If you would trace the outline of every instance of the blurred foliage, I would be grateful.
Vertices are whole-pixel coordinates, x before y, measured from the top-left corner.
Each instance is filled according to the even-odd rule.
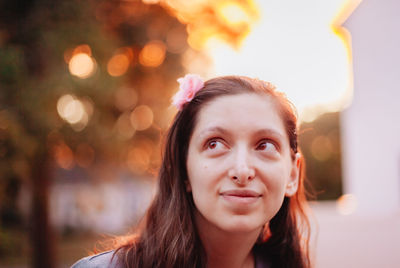
[[[140,175],[152,173],[158,166],[160,159],[159,147],[161,131],[166,128],[175,111],[168,108],[170,98],[177,87],[176,78],[184,74],[184,65],[192,62],[201,54],[190,47],[200,48],[209,37],[219,37],[237,46],[248,32],[251,23],[257,16],[253,1],[202,1],[201,7],[185,1],[140,1],[108,0],[70,1],[30,0],[8,1],[2,0],[0,5],[0,228],[23,226],[18,208],[18,196],[22,187],[28,188],[32,195],[30,213],[32,217],[25,226],[31,231],[31,248],[33,252],[33,267],[50,267],[55,266],[52,241],[52,233],[48,220],[48,196],[49,188],[54,179],[54,168],[70,170],[75,168],[86,169],[95,180],[112,179],[116,175],[106,171],[108,166],[127,170],[133,174]],[[1,231],[1,237],[12,242],[6,232]],[[8,247],[1,247],[0,256],[9,255],[5,251]],[[160,3],[155,5],[145,3]]]
[[[317,200],[335,200],[342,195],[341,153],[340,132],[340,113],[327,113],[322,115],[312,122],[302,124],[300,128],[299,142],[303,154],[306,160],[306,176],[311,185],[311,192],[315,192]]]
[[[169,10],[173,12],[180,21],[188,26],[188,43],[196,49],[200,49],[207,45],[208,39],[216,38],[223,40],[238,49],[242,42],[249,33],[253,24],[257,22],[260,16],[259,12],[259,8],[254,0],[218,0],[214,1],[202,0],[194,0],[190,1],[182,0],[148,0],[144,2],[158,2]]]
[[[141,149],[138,153],[149,155],[145,167],[132,165],[128,167],[132,173],[142,173],[157,165],[158,158],[151,155],[158,143],[160,132],[159,122],[167,121],[169,114],[164,112],[169,104],[169,99],[175,87],[175,79],[183,73],[181,54],[188,48],[185,42],[180,46],[181,50],[169,52],[165,44],[169,32],[173,29],[176,36],[182,35],[185,41],[186,37],[185,26],[158,5],[146,5],[138,1],[55,1],[38,0],[34,1],[9,1],[1,3],[0,62],[0,154],[1,160],[0,204],[1,226],[16,226],[20,221],[16,201],[21,184],[29,187],[32,192],[31,212],[33,216],[27,227],[31,230],[34,255],[34,267],[50,267],[55,264],[51,259],[52,232],[49,228],[47,211],[48,189],[52,179],[52,170],[55,164],[63,168],[70,169],[77,165],[95,170],[96,165],[121,165],[126,168],[128,150]],[[144,105],[151,114],[151,121],[145,129],[130,131],[131,135],[124,135],[123,128],[115,125],[123,114],[129,115],[139,105]],[[93,74],[84,79],[71,74],[71,58],[77,47],[88,48],[85,52],[94,64]],[[142,49],[155,39],[162,49],[162,59],[157,66],[147,66],[139,61]],[[109,60],[122,49],[131,53],[131,60],[123,75],[110,75]],[[73,100],[65,113],[80,113],[80,121],[63,120],[58,103],[63,95],[72,96]],[[135,101],[127,105],[117,105],[125,98],[116,96],[121,90],[125,96],[135,96]],[[8,254],[3,247],[0,254]],[[2,232],[2,238],[7,238],[6,232]],[[143,119],[139,113],[138,124]]]

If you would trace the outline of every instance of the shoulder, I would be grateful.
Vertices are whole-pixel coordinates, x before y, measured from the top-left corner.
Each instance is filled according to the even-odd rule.
[[[101,268],[105,267],[114,268],[122,268],[122,266],[118,261],[118,257],[115,253],[115,251],[108,251],[95,255],[86,257],[81,259],[71,266],[71,268]]]

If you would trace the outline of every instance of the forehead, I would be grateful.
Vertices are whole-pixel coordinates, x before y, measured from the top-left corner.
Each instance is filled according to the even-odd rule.
[[[208,129],[219,127],[230,129],[237,132],[241,132],[258,131],[264,129],[272,130],[285,137],[286,135],[285,127],[276,103],[274,101],[269,95],[256,93],[244,93],[234,95],[220,96],[206,104],[199,112],[194,132],[199,132]]]

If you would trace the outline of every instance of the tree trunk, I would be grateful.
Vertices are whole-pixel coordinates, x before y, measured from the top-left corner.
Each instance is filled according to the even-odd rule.
[[[49,220],[49,204],[48,200],[50,187],[49,164],[48,158],[46,152],[41,152],[32,163],[32,167],[31,172],[32,176],[31,180],[32,194],[31,225],[30,227],[31,233],[32,257],[32,268],[51,268],[55,267],[55,253],[53,232]]]

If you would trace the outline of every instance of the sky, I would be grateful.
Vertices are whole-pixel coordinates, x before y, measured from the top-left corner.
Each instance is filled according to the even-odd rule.
[[[302,120],[310,121],[323,112],[339,111],[349,105],[352,95],[351,58],[350,43],[347,30],[338,25],[340,16],[350,0],[306,0],[302,1],[294,0],[258,0],[257,4],[260,6],[260,18],[244,41],[242,46],[237,50],[215,39],[209,41],[207,50],[213,62],[215,75],[225,75],[236,74],[259,78],[271,82],[277,86],[278,90],[285,92],[298,109]]]

